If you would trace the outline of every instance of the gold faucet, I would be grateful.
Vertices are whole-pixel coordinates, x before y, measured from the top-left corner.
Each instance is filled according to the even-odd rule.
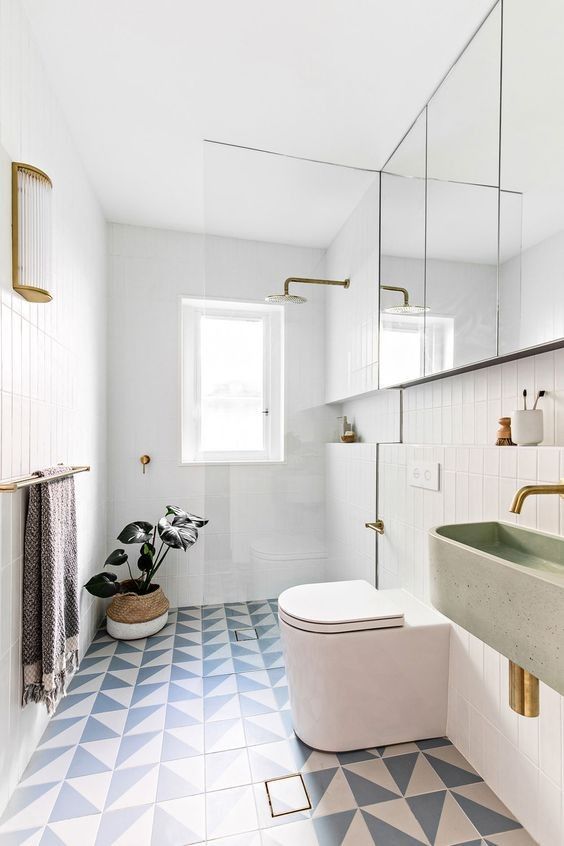
[[[561,484],[531,485],[527,485],[520,488],[515,494],[510,508],[510,512],[520,515],[525,499],[530,495],[553,494],[557,494],[564,498],[564,479],[561,479]]]

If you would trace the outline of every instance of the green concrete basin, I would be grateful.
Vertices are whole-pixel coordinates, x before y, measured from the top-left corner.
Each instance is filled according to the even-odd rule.
[[[430,591],[432,604],[446,616],[559,692],[564,695],[564,538],[499,522],[442,525],[429,531],[430,559]]]

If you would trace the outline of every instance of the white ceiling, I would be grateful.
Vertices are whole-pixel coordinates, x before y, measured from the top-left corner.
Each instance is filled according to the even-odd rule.
[[[319,0],[286,0],[282,3],[245,0],[24,0],[39,46],[91,180],[109,220],[158,227],[204,231],[203,198],[217,178],[204,163],[202,140],[206,138],[363,168],[379,169],[490,6],[493,0]],[[241,216],[223,214],[222,233],[248,237],[277,206],[276,191],[264,192],[265,200],[244,218],[245,236],[238,229]],[[312,214],[297,203],[293,223],[307,233]],[[325,192],[324,203],[343,208],[338,193]],[[321,237],[319,231],[311,233],[312,245]],[[238,189],[235,172],[231,193]],[[230,179],[230,172],[223,168],[223,179]]]

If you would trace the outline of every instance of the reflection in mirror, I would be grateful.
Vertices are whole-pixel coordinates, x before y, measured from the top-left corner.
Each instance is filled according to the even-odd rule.
[[[564,40],[564,6],[560,0],[512,0],[504,5],[503,32],[503,81],[501,152],[500,252],[500,354],[507,353],[564,337],[564,138],[564,111],[561,106],[564,87],[564,64],[561,59]]]
[[[423,111],[386,165],[381,177],[381,247],[380,270],[380,387],[395,385],[424,376],[425,252],[425,160],[426,112]]]
[[[495,356],[497,352],[497,292],[500,74],[501,12],[499,5],[492,12],[429,103],[427,111],[427,230],[426,253],[426,304],[430,310],[426,319],[425,376]]]

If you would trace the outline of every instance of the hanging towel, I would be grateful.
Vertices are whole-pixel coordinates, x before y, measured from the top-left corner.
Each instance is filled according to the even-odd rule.
[[[78,663],[78,645],[79,621],[76,523],[74,477],[63,478],[31,485],[25,531],[22,624],[23,703],[44,702],[49,714],[53,713]],[[70,468],[58,466],[40,471],[33,475],[47,478],[58,475]]]

